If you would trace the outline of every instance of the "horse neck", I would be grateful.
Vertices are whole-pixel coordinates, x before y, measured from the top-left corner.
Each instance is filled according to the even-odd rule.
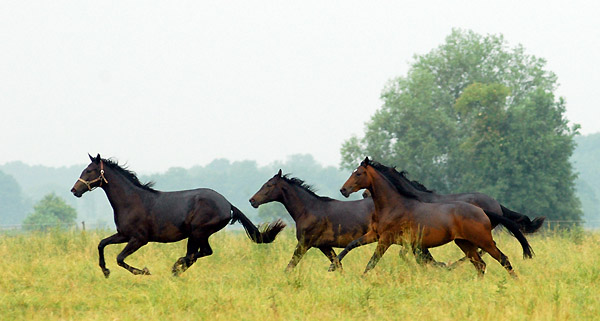
[[[142,194],[149,193],[136,186],[129,180],[115,170],[106,167],[105,172],[105,176],[108,182],[107,184],[103,184],[101,188],[104,190],[110,203],[113,208],[115,215],[125,213],[124,208],[130,208],[135,202],[140,203]]]
[[[311,203],[315,201],[320,201],[316,197],[312,195],[302,188],[298,186],[291,184],[287,184],[287,188],[282,190],[282,198],[281,202],[294,220],[295,222],[299,219],[309,210]]]
[[[389,207],[393,207],[402,209],[403,213],[406,208],[407,203],[413,201],[395,190],[396,189],[384,176],[372,168],[369,174],[371,183],[367,188],[371,193],[375,207],[377,213],[382,213],[382,211]]]
[[[436,196],[434,193],[428,192],[423,191],[413,186],[409,180],[403,177],[401,180],[401,183],[405,190],[409,191],[415,195],[416,195],[419,200],[426,202],[433,200]]]

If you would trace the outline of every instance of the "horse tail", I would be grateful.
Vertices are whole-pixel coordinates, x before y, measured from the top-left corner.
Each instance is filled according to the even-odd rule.
[[[491,219],[489,220],[494,220],[498,222],[508,229],[511,234],[518,240],[521,245],[523,249],[523,258],[532,258],[534,253],[529,243],[523,233],[521,232],[519,224],[507,218],[492,212],[485,211],[485,214]]]
[[[231,224],[236,222],[240,222],[243,226],[248,236],[253,242],[258,243],[270,243],[274,241],[277,235],[286,225],[281,219],[279,219],[269,224],[264,228],[260,231],[259,227],[255,226],[239,209],[232,205],[231,204],[232,215]]]
[[[503,216],[513,221],[519,225],[522,232],[527,234],[536,232],[543,224],[545,217],[537,217],[532,221],[529,217],[525,215],[511,210],[501,205],[500,204],[503,214]]]

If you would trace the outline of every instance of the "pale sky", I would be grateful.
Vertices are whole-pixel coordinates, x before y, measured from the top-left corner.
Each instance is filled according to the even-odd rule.
[[[88,163],[87,153],[113,157],[140,173],[161,172],[176,166],[204,165],[219,157],[231,160],[256,160],[261,166],[300,153],[310,153],[323,165],[339,165],[341,143],[353,134],[362,135],[365,123],[381,105],[380,94],[388,79],[405,75],[414,54],[425,54],[441,44],[453,28],[469,29],[482,34],[503,34],[511,47],[522,44],[528,53],[547,60],[547,68],[557,74],[560,85],[557,93],[567,99],[567,119],[581,125],[583,134],[600,132],[600,62],[600,7],[597,1],[422,1],[415,4],[398,1],[100,1],[4,1],[0,1],[0,164],[18,160],[33,165],[62,166]]]

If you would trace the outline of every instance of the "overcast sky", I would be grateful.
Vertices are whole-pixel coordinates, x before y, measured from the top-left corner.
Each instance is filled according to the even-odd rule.
[[[235,160],[255,160],[262,165],[299,153],[311,153],[322,165],[339,165],[341,143],[353,134],[362,135],[365,123],[381,105],[380,94],[388,79],[405,75],[414,54],[424,54],[441,44],[453,28],[469,29],[482,34],[503,34],[511,46],[522,44],[528,53],[547,60],[547,68],[557,74],[560,85],[557,93],[567,99],[567,119],[582,126],[582,134],[600,132],[600,57],[600,8],[597,1],[419,1],[416,5],[402,1],[292,1],[54,1],[0,1],[0,164],[17,160],[34,165],[58,166],[88,163],[87,153],[116,158],[137,172],[146,173],[164,171],[171,167],[204,165],[216,158]]]

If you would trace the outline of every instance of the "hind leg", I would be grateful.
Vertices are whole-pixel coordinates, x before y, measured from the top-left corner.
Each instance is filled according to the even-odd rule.
[[[469,241],[461,239],[456,239],[455,244],[462,250],[472,263],[475,267],[480,277],[484,277],[483,276],[485,272],[486,264],[481,258],[477,250],[479,248]]]
[[[191,265],[195,263],[197,259],[206,256],[212,255],[213,251],[208,242],[208,238],[204,238],[198,239],[190,237],[188,240],[187,249],[187,253],[185,257],[179,258],[172,268],[173,275],[177,276],[181,273],[185,272]]]
[[[488,245],[483,249],[487,252],[503,266],[511,276],[512,277],[516,279],[518,278],[512,267],[511,263],[509,261],[507,256],[499,250],[495,244],[495,242],[491,243],[493,244]]]

